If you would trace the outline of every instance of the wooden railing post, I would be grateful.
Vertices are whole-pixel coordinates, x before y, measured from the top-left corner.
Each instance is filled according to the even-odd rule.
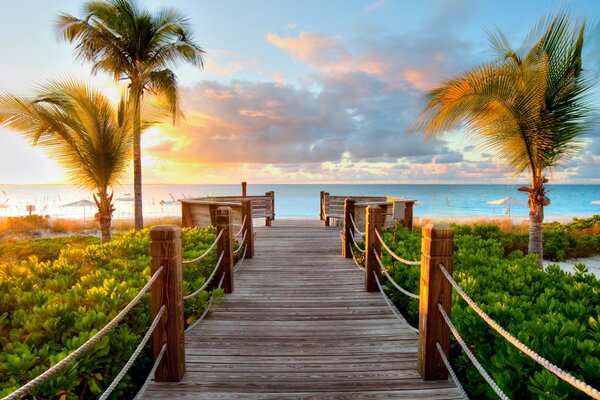
[[[330,226],[330,222],[326,212],[327,204],[327,198],[329,194],[328,192],[322,192],[323,196],[321,201],[321,205],[322,219],[324,222],[324,226]]]
[[[183,203],[181,204],[182,208],[182,227],[190,227],[194,226],[190,205],[187,203]]]
[[[252,258],[254,254],[254,236],[252,214],[252,205],[251,200],[242,200],[242,221],[246,220],[243,229],[243,233],[246,237],[246,258]]]
[[[379,278],[381,275],[380,267],[375,257],[374,252],[381,256],[381,245],[375,233],[376,229],[380,231],[383,225],[383,217],[381,207],[374,205],[369,205],[366,210],[365,244],[365,287],[368,292],[373,292],[380,291],[373,275],[373,271]]]
[[[447,224],[427,224],[422,231],[422,250],[420,284],[419,329],[418,361],[417,366],[419,372],[424,380],[447,380],[448,374],[442,359],[437,350],[436,345],[438,341],[447,356],[449,351],[449,329],[438,309],[439,302],[450,317],[451,310],[452,287],[439,268],[440,263],[452,274],[453,268],[453,251],[454,247],[453,232]]]
[[[165,343],[167,347],[161,362],[156,370],[155,377],[156,382],[179,382],[185,374],[184,325],[184,317],[183,296],[181,228],[175,225],[163,225],[154,227],[150,232],[151,240],[151,273],[153,274],[162,266],[163,272],[153,285],[151,291],[151,304],[152,320],[156,316],[164,304],[166,308],[160,325],[156,328],[152,340],[153,356],[155,361]]]
[[[222,287],[225,293],[232,293],[234,289],[233,274],[233,241],[232,218],[232,209],[229,207],[218,207],[216,210],[216,217],[217,235],[223,230],[223,234],[217,244],[217,257],[220,257],[221,253],[223,253],[223,258],[220,265],[219,272],[216,277],[217,282],[224,276]]]
[[[412,202],[407,202],[405,203],[404,216],[404,226],[408,228],[408,229],[412,231],[413,227],[413,211],[414,201],[410,201]]]
[[[265,216],[265,226],[271,227],[271,222],[273,210],[272,211],[273,203],[271,196],[271,193],[273,192],[265,192],[265,196],[270,198],[267,201],[269,205],[269,207],[265,207],[266,209],[270,207],[271,211],[268,215]]]
[[[246,197],[247,195],[247,182],[243,182],[241,183],[242,189],[242,197]]]
[[[353,199],[346,198],[344,205],[344,220],[342,242],[342,255],[346,258],[352,258],[352,249],[353,245],[352,236],[355,232],[354,227],[350,218],[354,218],[355,214],[355,200]]]
[[[324,197],[325,193],[324,191],[320,191],[320,211],[319,216],[320,214],[320,220],[323,221],[324,215]]]

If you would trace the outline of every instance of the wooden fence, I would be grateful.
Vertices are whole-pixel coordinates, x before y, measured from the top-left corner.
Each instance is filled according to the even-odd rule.
[[[382,196],[359,196],[331,195],[323,190],[320,194],[320,219],[324,222],[325,226],[330,226],[332,220],[337,221],[343,221],[345,213],[344,210],[346,198],[354,201],[355,223],[358,227],[364,228],[366,223],[366,208],[371,205],[375,205],[380,207],[384,216],[383,223],[385,227],[390,227],[400,223],[412,230],[413,224],[413,209],[415,200],[410,199]]]

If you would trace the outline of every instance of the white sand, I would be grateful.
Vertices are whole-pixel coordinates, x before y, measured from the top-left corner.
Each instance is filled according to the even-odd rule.
[[[576,262],[577,263],[585,264],[589,272],[594,274],[596,277],[600,278],[600,256],[592,256],[594,257],[575,259],[571,259],[559,262],[543,261],[545,266],[556,264],[560,266],[563,270],[573,274],[574,269],[573,266]]]

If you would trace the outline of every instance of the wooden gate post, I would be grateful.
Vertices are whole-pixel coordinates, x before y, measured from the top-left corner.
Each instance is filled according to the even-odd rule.
[[[182,261],[181,228],[175,225],[163,225],[154,227],[150,232],[151,240],[151,273],[154,274],[162,265],[163,271],[151,288],[151,304],[152,320],[157,315],[164,303],[166,309],[161,321],[154,332],[152,340],[153,358],[156,360],[165,342],[167,347],[161,362],[156,370],[155,377],[156,382],[179,382],[185,374],[184,325],[183,291],[182,282]]]
[[[190,227],[194,226],[193,218],[192,215],[190,205],[191,204],[183,202],[181,203],[182,209],[182,227]]]
[[[414,201],[410,201],[405,203],[404,222],[404,226],[408,228],[411,232],[413,229],[413,213]]]
[[[251,200],[242,200],[242,221],[245,220],[245,224],[242,229],[243,233],[246,237],[246,258],[252,258],[254,254],[254,236],[252,214],[252,205]]]
[[[247,195],[247,182],[243,182],[241,183],[242,189],[242,197],[246,197]]]
[[[380,291],[373,275],[374,271],[379,278],[381,275],[380,266],[374,254],[375,251],[380,257],[381,253],[381,245],[375,233],[376,230],[380,231],[383,225],[383,216],[381,208],[375,205],[369,205],[366,210],[365,244],[365,287],[368,292],[373,292]]]
[[[265,192],[265,196],[269,198],[267,201],[268,207],[266,205],[265,209],[266,211],[270,209],[270,211],[265,217],[265,226],[270,227],[272,219],[274,219],[274,210],[273,212],[274,204],[274,192]]]
[[[443,275],[438,265],[442,264],[451,275],[453,268],[453,253],[454,247],[453,232],[447,224],[427,224],[422,231],[422,250],[420,282],[419,327],[419,340],[417,369],[424,380],[447,380],[448,372],[436,348],[436,343],[439,342],[445,354],[449,354],[449,339],[450,331],[438,309],[439,302],[450,317],[451,312],[452,286]]]
[[[352,258],[352,252],[353,242],[352,237],[355,233],[353,224],[350,218],[354,218],[355,214],[355,200],[353,199],[346,198],[344,205],[344,221],[342,241],[342,255],[346,258]]]
[[[320,211],[319,216],[320,214],[320,220],[323,221],[324,215],[324,197],[325,193],[324,191],[320,191]]]
[[[329,218],[326,211],[327,207],[327,198],[330,194],[327,192],[322,192],[321,205],[321,209],[322,219],[324,222],[324,226],[330,226],[330,223]]]
[[[216,216],[217,236],[220,232],[224,232],[217,244],[217,257],[220,257],[223,252],[223,256],[216,279],[221,279],[224,275],[222,287],[225,293],[232,293],[234,289],[233,274],[233,241],[232,218],[232,209],[229,207],[218,207],[216,210]]]

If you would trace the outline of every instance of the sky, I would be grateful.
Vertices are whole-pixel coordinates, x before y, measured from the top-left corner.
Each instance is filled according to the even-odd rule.
[[[484,30],[500,28],[517,48],[540,17],[564,8],[578,16],[600,16],[600,3],[595,0],[560,1],[532,0],[477,1],[473,0],[426,0],[416,1],[384,0],[289,0],[232,1],[140,0],[144,6],[154,11],[167,5],[184,13],[189,19],[197,41],[206,51],[204,70],[187,65],[175,69],[179,79],[183,118],[174,126],[165,122],[142,135],[144,183],[367,183],[514,183],[516,178],[491,155],[481,151],[474,140],[454,130],[432,139],[406,129],[423,107],[425,92],[494,56]],[[23,0],[5,3],[0,18],[0,92],[31,94],[38,83],[69,76],[92,81],[114,99],[122,89],[110,77],[90,74],[90,66],[74,58],[73,45],[59,41],[53,24],[61,11],[82,17],[82,2],[73,0]],[[0,128],[0,184],[45,184],[66,182],[61,167],[49,156],[7,128]],[[552,171],[551,183],[600,183],[600,128],[596,127],[583,138],[587,144],[580,154]],[[584,59],[584,67],[591,74],[600,75],[599,51],[589,51],[592,55]]]

